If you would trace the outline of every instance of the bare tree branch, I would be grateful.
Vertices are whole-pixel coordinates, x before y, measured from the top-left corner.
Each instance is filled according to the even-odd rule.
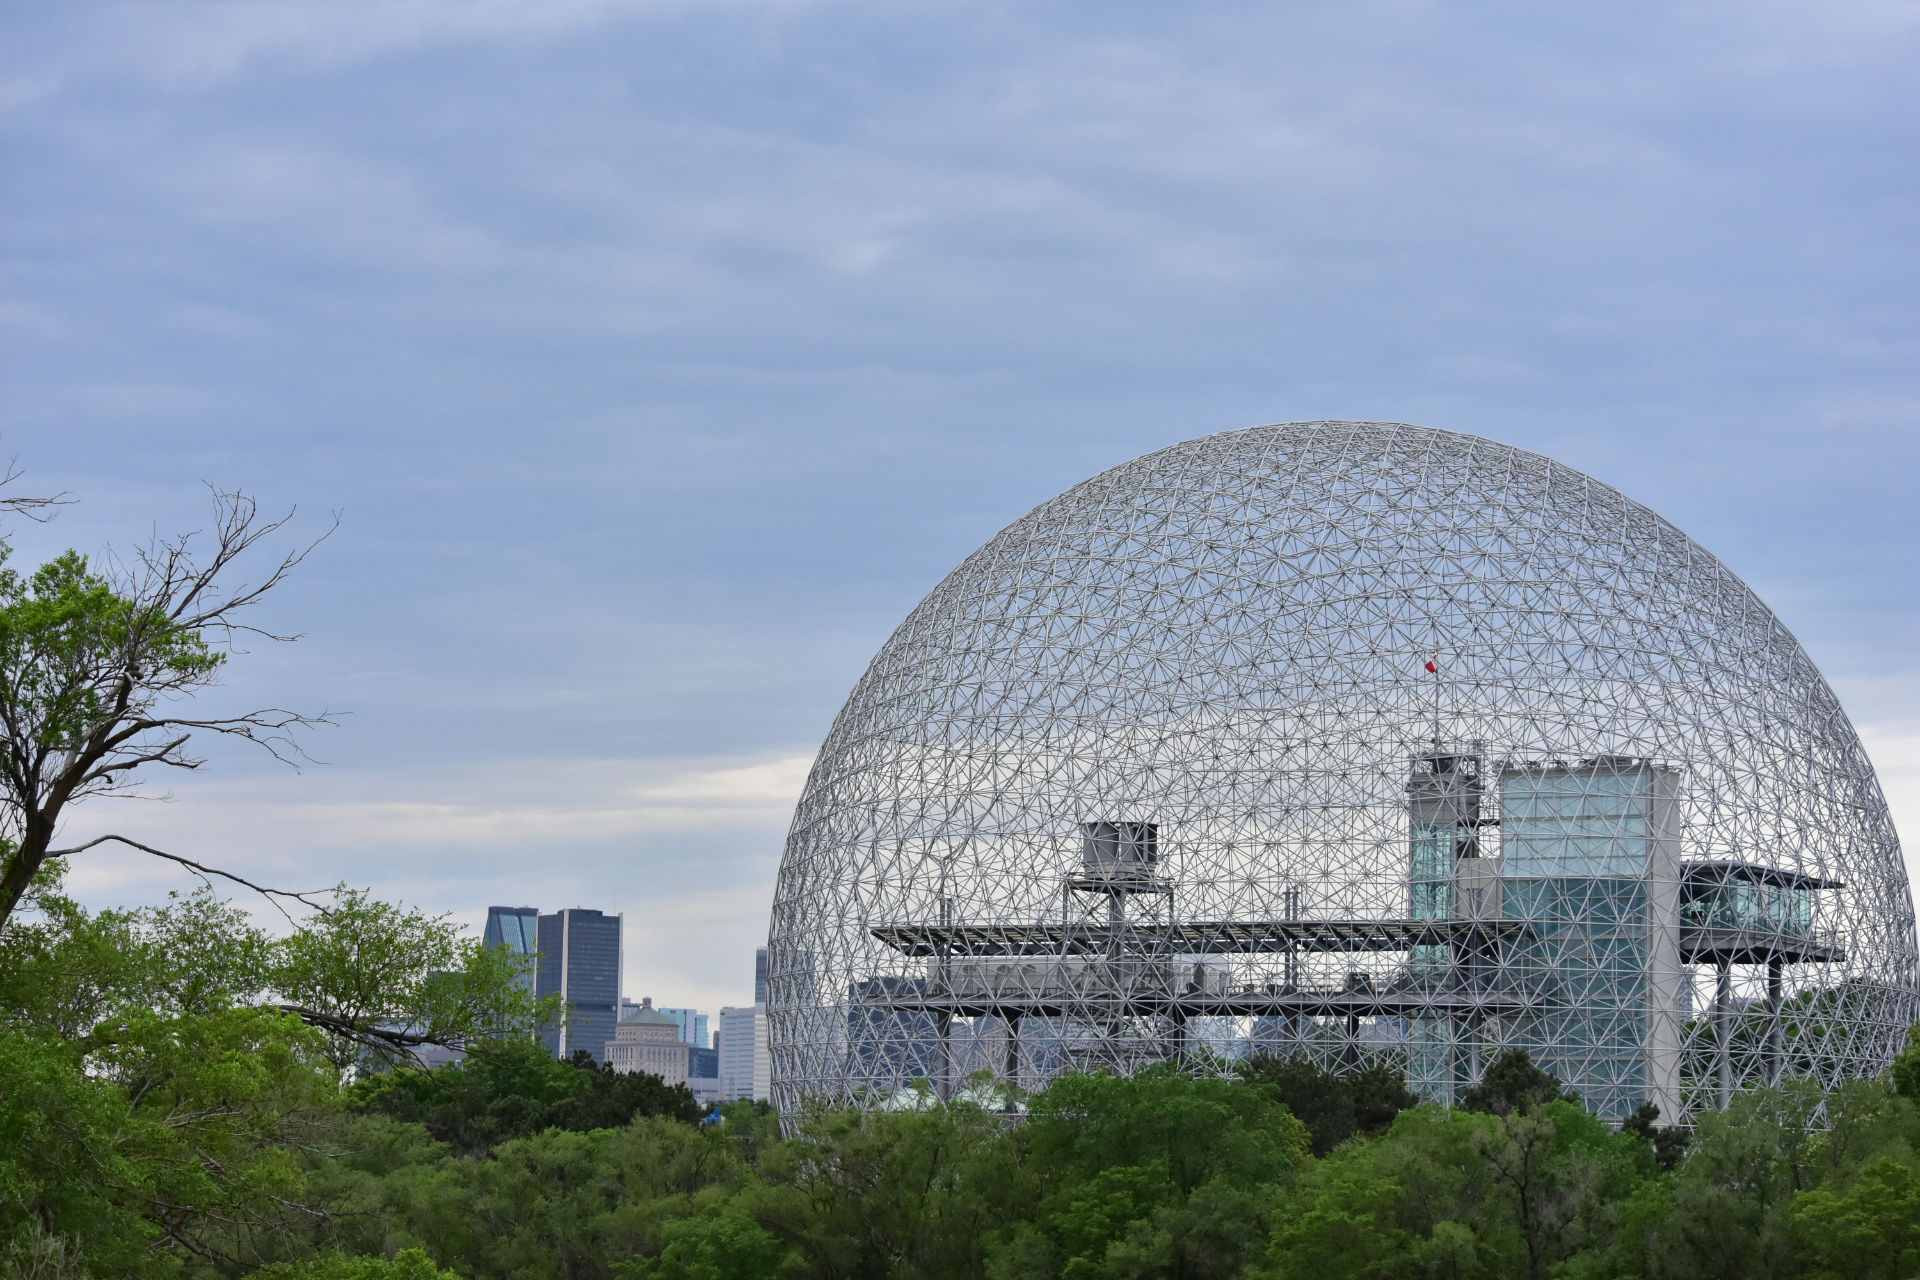
[[[69,848],[49,850],[48,857],[64,857],[79,853],[108,842],[118,842],[159,858],[174,862],[189,869],[210,885],[210,877],[219,877],[240,885],[265,897],[292,923],[293,919],[278,899],[294,901],[323,915],[328,913],[327,905],[314,899],[329,891],[286,891],[260,885],[233,873],[206,865],[179,855],[170,853],[117,834],[107,834]]]
[[[310,1025],[334,1032],[346,1038],[365,1043],[375,1041],[396,1049],[405,1050],[431,1045],[446,1047],[458,1047],[451,1037],[437,1036],[431,1033],[414,1033],[382,1027],[370,1022],[290,1003],[280,1003],[268,1007],[294,1014]]]
[[[300,637],[254,624],[247,612],[287,578],[339,525],[338,512],[323,532],[282,555],[258,579],[236,579],[241,560],[288,527],[295,511],[265,519],[252,496],[210,487],[214,510],[211,528],[168,538],[155,534],[125,561],[109,555],[104,575],[76,554],[58,557],[28,581],[13,574],[0,579],[12,625],[0,630],[0,927],[5,924],[52,851],[51,843],[67,805],[95,796],[132,794],[138,772],[148,768],[198,769],[205,760],[190,749],[194,735],[213,734],[249,742],[293,768],[311,760],[296,734],[334,721],[334,713],[306,714],[277,706],[211,717],[181,712],[178,703],[210,687],[244,635],[288,643]],[[261,892],[313,904],[301,895],[261,888],[242,877],[118,837],[111,837],[207,875],[217,875]],[[29,512],[53,502],[23,499]],[[18,472],[0,478],[0,489]]]
[[[42,524],[51,519],[57,507],[71,504],[74,500],[64,490],[48,496],[8,495],[0,493],[0,511]],[[8,460],[0,474],[0,491],[4,490],[22,477],[24,471],[16,458]]]

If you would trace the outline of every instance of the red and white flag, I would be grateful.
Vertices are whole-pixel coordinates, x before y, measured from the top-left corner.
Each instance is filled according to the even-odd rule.
[[[1437,674],[1438,669],[1437,665],[1438,651],[1435,651],[1433,657],[1424,664],[1425,670],[1429,673]]]

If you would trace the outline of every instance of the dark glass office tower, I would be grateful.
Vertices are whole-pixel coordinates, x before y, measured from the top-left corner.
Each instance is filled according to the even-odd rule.
[[[490,907],[483,936],[484,946],[502,948],[526,960],[520,983],[529,991],[535,990],[534,960],[538,951],[538,912],[534,907]]]
[[[757,948],[755,967],[755,1003],[764,1006],[768,1001],[768,948]]]
[[[597,1062],[604,1062],[606,1042],[612,1040],[618,1023],[622,916],[576,908],[538,917],[537,997],[560,996],[569,1008],[565,1024],[548,1029],[545,1041],[557,1057],[569,1058],[578,1050],[587,1050]]]

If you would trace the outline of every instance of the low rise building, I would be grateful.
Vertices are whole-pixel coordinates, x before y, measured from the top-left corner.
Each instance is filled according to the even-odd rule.
[[[688,1081],[691,1047],[680,1039],[680,1022],[652,1008],[650,997],[637,1006],[629,1006],[620,1019],[614,1039],[605,1043],[605,1061],[613,1070],[623,1073],[643,1072],[656,1075],[669,1085],[684,1084]]]

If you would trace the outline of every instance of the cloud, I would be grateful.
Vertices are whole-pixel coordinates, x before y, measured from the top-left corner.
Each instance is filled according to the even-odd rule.
[[[60,840],[74,844],[110,830],[283,889],[308,889],[342,880],[432,910],[446,910],[476,932],[489,905],[584,906],[627,914],[627,989],[706,1007],[751,1002],[752,948],[763,945],[778,856],[812,757],[784,754],[743,760],[499,760],[468,767],[360,774],[325,771],[183,785],[170,803],[104,800],[76,809]],[[181,869],[132,851],[103,846],[72,859],[68,887],[94,907],[152,901],[196,883]],[[239,900],[271,925],[271,909],[242,893]]]
[[[1861,728],[1860,735],[1888,803],[1906,855],[1910,885],[1920,885],[1920,725],[1909,725]]]
[[[203,88],[267,62],[282,60],[308,67],[327,67],[436,43],[470,41],[522,41],[550,38],[685,7],[693,0],[276,0],[267,4],[247,0],[142,0],[110,7],[101,25],[119,38],[113,42],[122,57],[141,64],[166,84]]]
[[[127,822],[151,835],[151,843],[188,841],[213,856],[243,854],[270,831],[274,848],[288,853],[326,850],[349,859],[356,850],[378,851],[379,857],[402,856],[411,848],[455,846],[476,851],[540,842],[555,845],[602,842],[623,837],[763,826],[792,814],[812,758],[796,754],[748,762],[693,762],[669,760],[499,760],[451,769],[361,774],[328,771],[189,784],[164,803],[132,807],[131,802],[100,803],[76,810],[62,842],[86,839]]]

